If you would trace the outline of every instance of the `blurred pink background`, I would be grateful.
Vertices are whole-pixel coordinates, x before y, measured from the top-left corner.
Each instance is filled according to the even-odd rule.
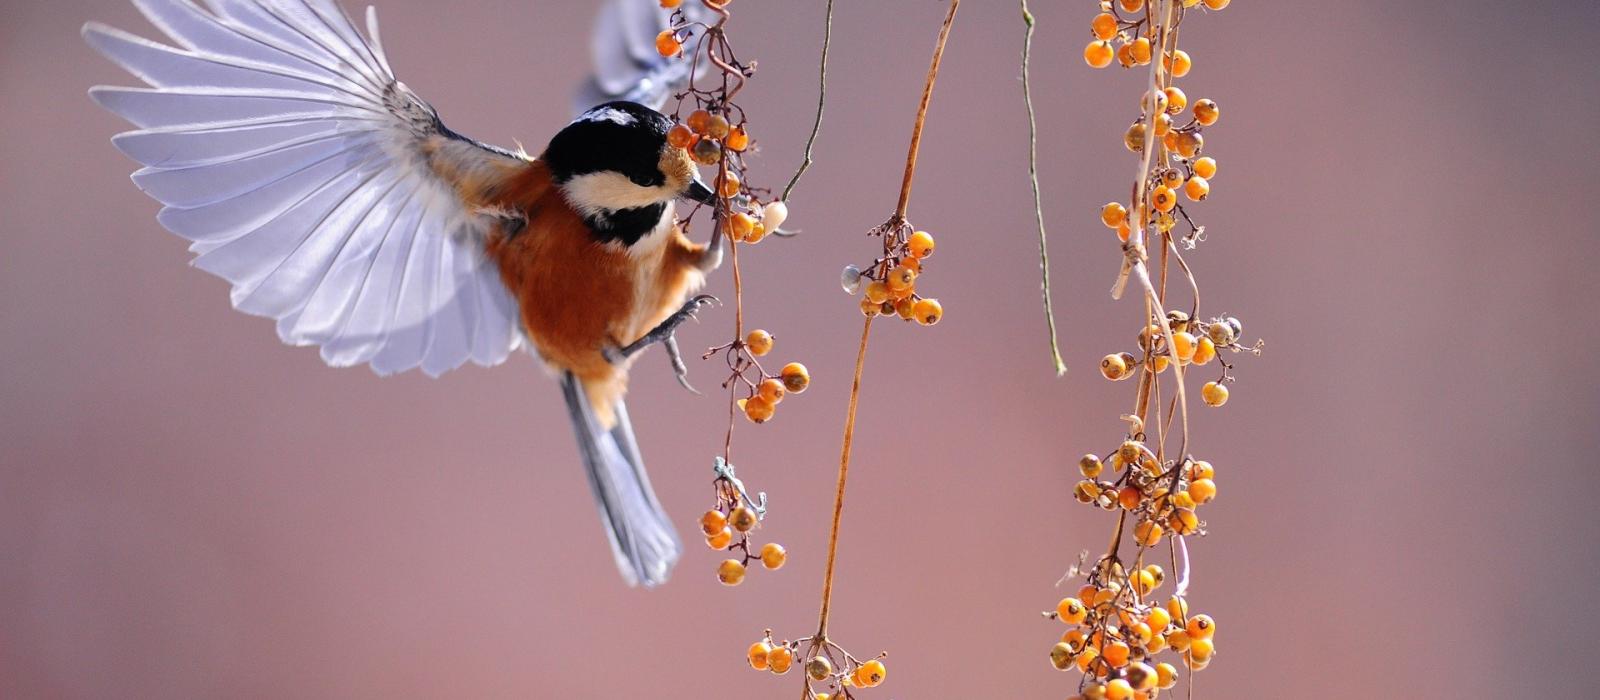
[[[749,317],[779,337],[775,358],[806,361],[816,382],[764,428],[739,425],[734,452],[742,476],[774,499],[765,535],[789,546],[790,565],[727,590],[714,581],[715,557],[687,529],[710,501],[711,458],[721,444],[722,403],[677,390],[659,353],[639,364],[630,403],[658,490],[690,542],[674,581],[660,591],[627,590],[612,568],[555,385],[526,357],[433,380],[325,368],[312,350],[279,346],[270,322],[231,311],[223,282],[187,267],[183,241],[162,231],[109,138],[126,126],[84,97],[91,84],[134,84],[77,38],[89,18],[155,36],[125,1],[5,2],[0,30],[0,234],[0,698],[794,697],[800,681],[745,670],[741,652],[767,628],[795,637],[813,631],[842,417],[859,316],[836,282],[839,266],[871,257],[864,233],[892,210],[913,111],[942,8],[940,2],[839,2],[827,122],[790,217],[805,235],[746,251]],[[1193,607],[1220,620],[1219,658],[1195,679],[1197,698],[1574,697],[1591,695],[1600,522],[1593,517],[1600,418],[1594,196],[1600,5],[1566,2],[1294,3],[1240,0],[1222,14],[1192,18],[1182,36],[1197,65],[1182,87],[1222,103],[1223,120],[1206,134],[1221,169],[1200,215],[1212,236],[1193,256],[1208,312],[1237,314],[1268,353],[1240,363],[1231,404],[1196,413],[1194,450],[1218,465],[1221,498],[1207,509],[1211,535],[1194,543]],[[1063,594],[1052,586],[1081,551],[1104,548],[1113,519],[1070,500],[1076,455],[1116,444],[1131,385],[1100,380],[1096,359],[1131,347],[1138,307],[1107,297],[1119,254],[1094,212],[1126,191],[1133,164],[1119,142],[1140,86],[1131,74],[1086,69],[1080,57],[1094,3],[1037,0],[1035,84],[1058,313],[1071,374],[1053,379],[1043,341],[1017,65],[1022,28],[1015,2],[971,0],[958,18],[932,109],[911,216],[941,243],[925,282],[948,310],[935,329],[880,325],[869,360],[836,591],[834,637],[860,654],[889,650],[889,682],[866,698],[1065,698],[1075,685],[1045,659],[1061,627],[1038,616]],[[385,40],[398,72],[464,134],[535,149],[567,120],[593,7],[579,2],[381,0]],[[823,2],[734,3],[733,39],[762,69],[743,98],[762,146],[753,181],[780,187],[796,166],[813,107]],[[725,308],[680,334],[687,350],[723,342],[733,320]],[[716,385],[714,363],[690,360],[696,384]]]

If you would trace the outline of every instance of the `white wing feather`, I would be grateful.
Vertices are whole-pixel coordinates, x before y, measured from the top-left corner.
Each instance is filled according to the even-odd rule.
[[[471,172],[487,165],[525,165],[526,158],[470,143],[443,128],[430,108],[395,79],[379,41],[375,13],[368,9],[368,40],[332,0],[208,0],[206,9],[189,0],[134,0],[134,4],[175,44],[168,46],[98,24],[86,25],[83,35],[92,46],[150,86],[146,88],[98,87],[90,91],[95,100],[140,128],[114,137],[115,146],[145,167],[133,175],[139,187],[165,206],[158,218],[162,226],[192,242],[196,266],[230,281],[235,308],[274,319],[284,343],[320,346],[323,359],[336,367],[368,363],[381,375],[419,367],[432,377],[468,362],[496,365],[522,344],[513,301],[482,246],[488,219],[460,199],[453,186],[431,168],[423,147],[444,138],[476,147],[447,149],[455,172]]]

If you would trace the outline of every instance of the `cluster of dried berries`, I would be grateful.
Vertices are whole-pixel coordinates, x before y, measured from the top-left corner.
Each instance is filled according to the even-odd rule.
[[[846,700],[854,697],[852,691],[879,686],[886,678],[886,667],[882,660],[883,655],[863,662],[836,645],[821,638],[815,637],[789,641],[775,641],[769,629],[762,639],[748,647],[747,658],[750,667],[758,671],[768,671],[776,675],[786,675],[800,655],[804,655],[803,671],[807,679],[805,700]],[[818,692],[813,685],[824,687],[824,692]]]
[[[883,255],[864,268],[848,264],[841,274],[841,285],[848,294],[862,293],[859,309],[868,317],[895,316],[924,325],[933,325],[942,318],[942,306],[937,299],[923,297],[917,293],[917,284],[924,271],[924,263],[935,251],[934,237],[926,231],[919,231],[903,220],[895,220],[874,229],[869,233],[882,237]]]

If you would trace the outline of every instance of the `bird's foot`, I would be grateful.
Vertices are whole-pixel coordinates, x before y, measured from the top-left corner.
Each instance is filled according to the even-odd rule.
[[[667,343],[670,354],[674,356],[674,370],[679,371],[680,383],[686,371],[676,350],[674,335],[675,329],[686,321],[695,318],[700,309],[714,303],[721,303],[715,296],[704,294],[691,298],[680,308],[639,339],[621,348],[608,348],[605,352],[606,358],[614,364],[627,359],[655,343]]]

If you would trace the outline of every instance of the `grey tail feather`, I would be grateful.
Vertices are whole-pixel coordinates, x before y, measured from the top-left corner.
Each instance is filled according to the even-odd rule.
[[[560,381],[578,442],[579,450],[620,571],[629,584],[651,587],[665,582],[683,547],[672,524],[654,494],[635,440],[625,407],[620,400],[615,406],[616,426],[607,432],[597,421],[583,387],[571,373],[563,373]]]

